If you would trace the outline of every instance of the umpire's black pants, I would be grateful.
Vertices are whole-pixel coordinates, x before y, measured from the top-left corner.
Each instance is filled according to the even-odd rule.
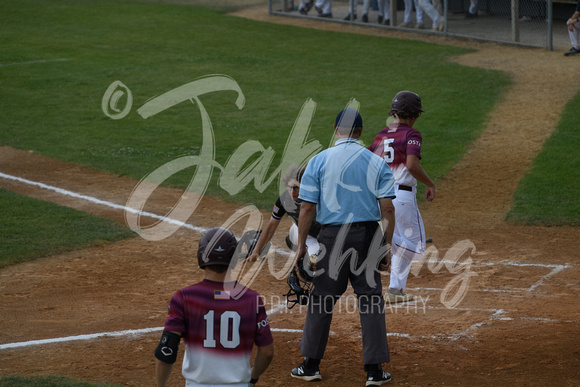
[[[310,298],[300,348],[305,358],[322,359],[326,348],[335,304],[347,288],[349,279],[357,296],[359,313],[362,330],[364,364],[389,363],[389,351],[386,333],[385,308],[380,274],[377,268],[379,261],[368,254],[369,247],[376,232],[381,233],[377,222],[362,222],[339,226],[323,226],[318,236],[318,241],[324,247],[316,268],[316,274],[313,281],[314,289]],[[357,254],[348,254],[349,249],[354,249]],[[375,262],[365,261],[367,256]],[[360,271],[362,266],[367,267]],[[372,273],[366,272],[372,269]]]

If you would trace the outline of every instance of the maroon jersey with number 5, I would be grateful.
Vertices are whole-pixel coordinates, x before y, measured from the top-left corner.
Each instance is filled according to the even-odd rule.
[[[416,186],[416,180],[406,168],[406,160],[408,155],[414,155],[421,158],[420,151],[421,151],[422,137],[418,131],[405,124],[399,123],[390,125],[378,133],[371,144],[368,149],[374,153],[384,158],[393,172],[396,184],[411,186]]]

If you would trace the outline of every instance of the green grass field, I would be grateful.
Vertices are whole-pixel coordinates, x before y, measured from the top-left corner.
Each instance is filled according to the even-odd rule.
[[[133,236],[129,229],[120,224],[107,219],[96,217],[80,211],[39,200],[22,196],[0,188],[0,211],[1,215],[0,230],[0,268],[8,265],[22,262],[33,259],[103,243],[112,242]]]
[[[535,159],[531,170],[519,183],[514,196],[514,203],[507,217],[508,221],[518,222],[527,224],[560,226],[565,225],[580,226],[580,151],[580,135],[577,124],[577,116],[580,109],[580,94],[569,102],[554,133],[546,142],[542,150]]]

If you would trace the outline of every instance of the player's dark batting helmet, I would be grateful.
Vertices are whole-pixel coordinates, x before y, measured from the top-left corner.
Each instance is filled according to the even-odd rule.
[[[209,265],[217,265],[228,266],[236,250],[237,245],[237,241],[233,233],[229,230],[224,228],[216,227],[207,231],[202,235],[197,252],[199,267],[202,268]]]
[[[391,110],[397,112],[405,112],[411,114],[420,113],[425,111],[422,108],[420,96],[415,93],[408,91],[401,91],[393,98],[391,106]]]

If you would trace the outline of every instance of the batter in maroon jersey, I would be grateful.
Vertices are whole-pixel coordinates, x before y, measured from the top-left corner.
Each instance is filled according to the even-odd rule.
[[[200,386],[253,386],[259,377],[267,368],[273,356],[273,341],[264,305],[258,292],[246,288],[240,289],[241,285],[227,280],[227,270],[236,251],[237,240],[231,231],[221,228],[213,228],[204,233],[200,241],[198,252],[198,263],[205,273],[204,280],[180,290],[172,297],[161,340],[155,352],[157,381],[157,386],[165,386],[176,358],[179,341],[183,338],[185,349],[182,371],[187,387]],[[253,368],[249,365],[254,344],[258,347]]]
[[[413,259],[420,259],[425,251],[425,235],[423,221],[417,205],[416,196],[417,180],[428,186],[424,195],[429,202],[435,198],[435,185],[420,164],[421,157],[422,135],[412,127],[423,111],[420,98],[417,94],[407,91],[401,91],[393,98],[389,115],[395,118],[394,122],[377,134],[369,149],[384,158],[391,168],[395,177],[396,198],[392,201],[395,207],[395,228],[392,241],[392,257],[389,290],[385,295],[385,300],[392,303],[397,302],[404,302],[412,300],[413,296],[404,292],[407,280]]]

